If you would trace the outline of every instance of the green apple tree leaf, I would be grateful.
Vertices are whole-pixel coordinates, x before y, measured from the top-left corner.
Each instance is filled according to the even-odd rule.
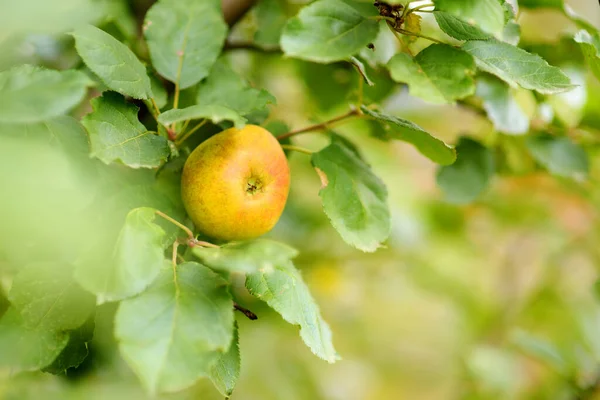
[[[259,90],[252,87],[233,71],[229,64],[220,58],[214,65],[207,79],[198,85],[197,94],[197,105],[202,106],[207,106],[216,105],[223,106],[235,111],[241,115],[246,115],[255,111],[263,111],[269,103],[275,104],[276,100],[270,93],[263,89]]]
[[[230,346],[227,352],[221,355],[211,369],[209,376],[215,386],[223,396],[229,397],[232,394],[240,374],[241,365],[241,361],[239,345],[239,335],[237,323],[234,326],[233,338]]]
[[[386,134],[386,138],[404,141],[414,145],[419,152],[433,161],[442,165],[448,165],[453,163],[456,159],[456,153],[454,149],[442,141],[436,138],[412,122],[393,116],[371,110],[364,106],[360,108],[364,113],[382,124]]]
[[[311,161],[319,175],[322,185],[320,192],[324,211],[333,226],[347,243],[363,251],[370,252],[377,250],[390,234],[390,214],[387,202],[387,190],[384,183],[372,172],[369,166],[350,148],[341,141],[335,139],[331,144],[322,150],[312,155]]]
[[[83,72],[72,70],[60,71],[45,69],[28,65],[21,65],[0,73],[0,123],[32,123],[47,120],[65,113],[81,102],[87,92],[87,88],[94,84]]]
[[[286,262],[297,256],[298,252],[297,250],[283,243],[267,239],[255,239],[255,240],[227,243],[217,248],[203,247],[196,247],[192,249],[192,253],[205,265],[214,269],[233,272],[243,272],[248,273],[255,272],[264,268],[271,268],[275,265]]]
[[[485,40],[494,37],[491,34],[483,31],[476,25],[465,21],[451,13],[443,11],[436,11],[433,13],[441,30],[450,36],[458,40]]]
[[[356,54],[376,38],[379,30],[379,26],[376,20],[365,17],[355,8],[341,0],[318,0],[302,9],[297,16],[290,19],[284,28],[281,38],[281,47],[286,55],[314,62],[327,63],[344,60]]]
[[[97,295],[100,303],[120,300],[140,293],[150,285],[158,275],[163,264],[164,257],[163,250],[165,231],[158,225],[154,221],[156,217],[154,209],[145,207],[133,209],[128,214],[118,237],[111,257],[107,257],[107,263],[101,269],[94,264],[89,265],[85,264],[78,265],[75,274],[76,279],[84,288]]]
[[[439,11],[444,11],[454,15],[472,25],[476,25],[484,31],[494,35],[501,35],[505,24],[505,16],[501,1],[495,0],[434,0],[435,9]]]
[[[539,56],[507,43],[493,39],[485,40],[467,41],[461,48],[474,57],[479,68],[485,71],[497,76],[512,86],[520,86],[526,89],[534,90],[544,94],[553,94],[567,91],[573,87],[568,77],[558,68],[550,65]]]
[[[537,8],[553,8],[562,9],[564,5],[564,0],[519,0],[519,7],[530,8],[534,9]]]
[[[574,40],[579,44],[589,66],[592,71],[598,80],[600,80],[600,33],[596,32],[592,34],[585,30],[581,30],[575,35]]]
[[[257,29],[254,35],[254,42],[261,46],[268,47],[274,47],[278,46],[283,29],[287,21],[287,16],[284,9],[282,0],[260,0],[253,10],[256,17],[256,21]]]
[[[247,120],[236,111],[222,105],[196,105],[180,109],[172,109],[160,114],[157,120],[164,125],[168,125],[177,122],[194,119],[199,119],[206,118],[216,124],[222,121],[232,121],[236,127],[241,128],[246,124]]]
[[[483,107],[496,130],[503,133],[514,135],[519,135],[527,133],[529,129],[529,118],[522,108],[517,102],[508,84],[492,76],[485,76],[478,78],[476,94],[483,99]]]
[[[476,199],[479,195],[488,185],[495,172],[495,165],[494,154],[488,149],[475,140],[465,137],[461,137],[456,147],[457,155],[457,159],[454,164],[447,166],[442,166],[439,170],[437,176],[437,183],[444,193],[447,200],[452,203],[462,204],[469,203]]]
[[[95,308],[95,297],[80,287],[74,279],[72,267],[52,262],[39,263],[24,266],[15,277],[9,295],[10,303],[20,312],[25,327],[46,330],[67,330],[74,329],[82,325]]]
[[[581,146],[575,143],[569,137],[557,137],[545,134],[531,136],[526,139],[526,145],[534,159],[547,169],[551,173],[558,176],[579,179],[586,177],[589,171],[589,162],[587,154]]]
[[[0,361],[0,367],[7,367],[14,371],[31,371],[41,369],[52,363],[54,359],[58,356],[68,343],[69,337],[68,332],[47,330],[39,327],[34,329],[30,329],[26,328],[19,313],[15,308],[11,307],[6,312],[0,320]]]
[[[43,368],[43,371],[54,374],[63,374],[67,369],[78,367],[85,359],[89,355],[88,346],[89,342],[92,340],[95,328],[95,316],[93,313],[85,322],[85,323],[76,329],[69,331],[69,341],[62,351],[51,364]]]
[[[130,49],[111,35],[91,25],[86,25],[76,29],[72,34],[75,39],[76,50],[90,70],[100,77],[107,87],[124,95],[139,99],[147,99],[152,97],[151,83],[144,66]]]
[[[468,54],[451,46],[443,44],[433,44],[421,51],[413,58],[404,53],[399,53],[390,59],[387,65],[393,79],[397,82],[404,82],[408,84],[412,95],[433,103],[450,103],[473,94],[475,90],[473,76],[475,72],[475,63],[472,57]]]
[[[226,37],[227,27],[224,21],[219,0],[163,0],[156,3],[151,7],[146,15],[144,26],[144,33],[149,47],[152,64],[159,74],[172,82],[178,83],[182,90],[195,84],[208,75],[211,68],[220,53]]]
[[[145,126],[139,122],[137,115],[139,109],[134,105],[125,102],[123,97],[113,92],[105,92],[101,97],[95,98],[91,102],[94,111],[83,118],[82,123],[89,133],[91,145],[91,155],[108,164],[118,161],[132,168],[156,168],[167,158],[170,153],[167,139],[147,130]]]
[[[300,326],[300,336],[314,354],[332,364],[340,358],[334,348],[332,341],[332,334],[328,325],[323,319],[317,306],[301,276],[300,272],[296,269],[291,261],[278,264],[272,268],[263,269],[247,275],[246,280],[246,287],[253,296],[265,302],[282,316],[289,323]]]
[[[181,390],[192,385],[198,378],[210,376],[213,366],[230,347],[233,337],[234,321],[232,300],[225,280],[205,266],[190,261],[177,266],[175,277],[172,268],[164,268],[155,283],[146,291],[139,296],[121,302],[115,318],[115,334],[122,355],[150,393]]]

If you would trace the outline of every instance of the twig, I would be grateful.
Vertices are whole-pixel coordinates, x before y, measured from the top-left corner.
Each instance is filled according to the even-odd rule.
[[[288,150],[300,152],[306,154],[311,155],[314,153],[313,152],[307,149],[298,146],[283,144],[281,146],[284,150]]]
[[[253,320],[257,320],[258,318],[256,314],[255,314],[251,311],[245,308],[234,302],[233,304],[235,310],[239,311],[245,315],[248,319]]]
[[[205,124],[206,124],[208,120],[204,119],[190,130],[191,131],[186,132],[179,138],[175,141],[175,145],[178,146],[181,144],[190,137],[193,133],[199,129]]]
[[[358,109],[353,109],[346,113],[340,116],[336,117],[324,122],[306,127],[298,130],[292,131],[275,137],[280,141],[296,135],[311,131],[326,129],[329,125],[343,120],[355,116],[362,114]]]
[[[259,45],[253,42],[231,42],[227,41],[224,47],[224,50],[251,50],[266,53],[279,53],[283,51],[279,46],[265,47]]]

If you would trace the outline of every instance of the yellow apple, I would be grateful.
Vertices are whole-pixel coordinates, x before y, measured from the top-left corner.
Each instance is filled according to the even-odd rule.
[[[207,235],[220,240],[238,240],[255,238],[269,232],[278,221],[283,211],[289,193],[290,173],[286,157],[279,143],[271,133],[257,125],[246,125],[243,129],[231,128],[217,134],[200,144],[191,154],[187,160],[183,169],[181,190],[183,202],[188,214],[198,229]]]

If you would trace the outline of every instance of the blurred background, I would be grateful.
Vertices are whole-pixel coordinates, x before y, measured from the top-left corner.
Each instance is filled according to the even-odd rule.
[[[388,185],[393,231],[386,247],[368,255],[346,245],[324,216],[318,194],[320,183],[305,154],[291,153],[292,187],[286,211],[270,237],[292,244],[302,252],[296,262],[333,331],[335,347],[344,360],[331,366],[312,355],[299,338],[297,330],[244,292],[242,276],[234,282],[234,294],[260,318],[253,322],[239,316],[242,375],[232,398],[245,400],[496,399],[600,399],[600,286],[596,285],[600,269],[600,149],[594,143],[585,147],[591,162],[590,178],[582,182],[557,178],[536,166],[518,137],[497,135],[490,121],[466,106],[432,106],[408,95],[408,91],[375,68],[393,54],[394,38],[382,33],[376,44],[376,56],[365,54],[375,86],[367,89],[365,96],[395,114],[411,120],[447,142],[455,144],[458,137],[466,134],[498,148],[499,172],[487,191],[469,206],[448,203],[436,184],[436,166],[405,143],[378,141],[368,123],[356,120],[335,130],[356,143],[376,174]],[[122,169],[106,169],[106,175],[73,168],[70,159],[47,143],[26,142],[8,127],[1,127],[7,134],[0,139],[0,279],[8,276],[23,260],[50,253],[59,258],[114,228],[104,220],[110,208],[115,221],[123,217],[114,207],[127,209],[127,197],[108,195],[123,187],[106,188],[107,176],[119,176],[123,185],[129,178]],[[94,23],[118,37],[136,37],[138,11],[149,5],[147,1],[39,0],[0,0],[0,71],[24,62],[59,69],[81,66],[71,38],[63,33],[82,23]],[[357,75],[350,64],[316,65],[265,52],[232,49],[225,52],[235,69],[257,87],[268,89],[279,101],[265,123],[282,122],[295,129],[342,113],[356,96]],[[563,68],[580,87],[574,92],[543,100],[526,91],[516,91],[519,103],[533,122],[549,114],[568,127],[582,125],[600,135],[600,83],[586,70],[580,50],[569,37],[578,28],[558,11],[520,9],[519,22],[522,27],[521,45]],[[86,362],[63,377],[38,372],[16,374],[0,369],[0,399],[147,399],[136,377],[120,357],[112,336],[113,303],[98,307],[95,334]],[[260,31],[258,12],[250,12],[233,30],[229,40],[243,42]],[[566,2],[590,23],[600,29],[600,8],[596,0],[571,0]],[[186,392],[159,397],[166,399],[221,399],[207,379]],[[316,151],[327,144],[327,136],[316,133],[299,136],[294,143]],[[435,21],[424,18],[424,32],[434,32]],[[303,2],[287,2],[291,13]],[[420,40],[413,44],[416,50],[430,44]],[[139,40],[129,44],[143,55]],[[138,180],[145,172],[126,173]],[[276,7],[278,0],[269,0],[267,6]]]

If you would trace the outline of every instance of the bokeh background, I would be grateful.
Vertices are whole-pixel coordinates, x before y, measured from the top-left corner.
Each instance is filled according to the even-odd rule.
[[[501,168],[488,190],[472,205],[448,204],[435,182],[437,167],[406,144],[380,141],[373,137],[369,124],[359,120],[334,129],[359,145],[363,156],[387,185],[392,216],[392,234],[385,248],[367,255],[344,244],[323,213],[318,195],[320,183],[305,154],[290,154],[293,183],[287,208],[278,226],[267,236],[289,243],[302,251],[296,262],[334,333],[334,343],[343,360],[332,366],[314,357],[298,337],[297,330],[243,291],[243,277],[236,279],[233,290],[240,301],[260,316],[256,322],[238,316],[243,373],[232,398],[248,400],[493,399],[600,399],[600,292],[596,284],[600,270],[600,153],[600,83],[585,69],[579,49],[565,37],[578,29],[556,10],[520,11],[521,44],[561,67],[581,86],[573,93],[557,96],[543,106],[568,126],[583,123],[597,137],[586,148],[591,161],[591,176],[583,182],[556,178],[536,166],[516,138],[497,135],[489,121],[471,109],[458,106],[432,106],[409,96],[406,89],[375,70],[370,71],[377,85],[366,92],[367,99],[381,103],[386,110],[413,121],[452,144],[461,135],[470,135],[490,144],[502,143]],[[0,138],[0,279],[6,290],[11,271],[36,254],[62,256],[102,235],[107,209],[128,206],[125,196],[104,201],[107,189],[102,177],[71,168],[61,152],[43,143],[23,141],[15,135]],[[148,5],[144,1],[38,0],[0,0],[0,71],[23,62],[61,69],[80,66],[71,38],[63,33],[82,23],[92,22],[116,35],[137,29],[135,11]],[[233,50],[226,52],[236,70],[256,86],[269,90],[279,100],[267,122],[283,121],[293,129],[342,113],[356,96],[357,75],[350,64],[316,65],[256,51]],[[95,335],[85,364],[62,377],[38,372],[16,374],[0,369],[0,399],[147,399],[135,376],[120,357],[111,333],[115,305],[105,303],[97,310]],[[184,393],[160,396],[165,399],[221,399],[207,379]],[[600,8],[596,0],[569,0],[568,4],[594,26],[600,27]],[[256,32],[256,17],[252,12],[232,30],[231,39],[245,40]],[[327,143],[327,136],[316,133],[299,136],[295,143],[315,151]],[[537,98],[523,90],[517,97],[534,122],[540,115]],[[396,44],[384,34],[377,40],[378,56],[385,60],[387,50]],[[435,22],[425,19],[424,30],[432,29]],[[415,50],[429,43],[416,41]]]

